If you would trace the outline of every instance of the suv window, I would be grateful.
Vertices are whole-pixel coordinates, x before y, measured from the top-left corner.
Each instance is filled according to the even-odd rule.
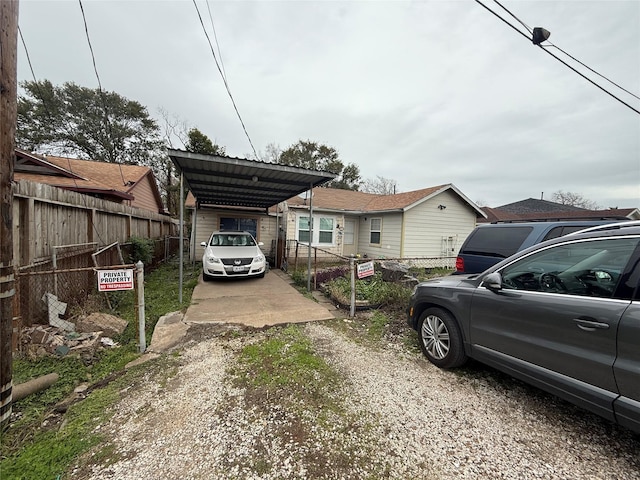
[[[639,238],[618,238],[616,239],[598,239],[558,245],[537,252],[520,259],[502,270],[504,289],[511,289],[608,298],[612,297],[626,265],[639,242]]]
[[[502,258],[506,258],[517,252],[532,230],[532,227],[526,227],[509,227],[508,233],[502,228],[478,228],[466,242],[465,250],[465,254],[493,256]]]
[[[586,227],[583,225],[578,226],[574,225],[568,226],[558,226],[551,229],[544,237],[541,241],[544,241],[552,239],[585,229]]]

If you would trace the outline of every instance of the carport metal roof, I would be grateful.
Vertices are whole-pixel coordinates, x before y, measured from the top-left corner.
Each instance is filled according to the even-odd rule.
[[[323,184],[335,178],[336,174],[264,162],[224,156],[205,155],[179,150],[169,149],[168,154],[176,167],[183,174],[183,178],[200,206],[204,204],[261,208],[266,209],[312,188]]]

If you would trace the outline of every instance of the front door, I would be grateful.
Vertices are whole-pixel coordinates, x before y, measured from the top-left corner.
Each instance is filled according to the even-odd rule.
[[[253,218],[243,218],[221,217],[220,220],[220,230],[233,231],[246,231],[250,233],[253,237],[257,239],[257,219]]]
[[[342,255],[346,256],[353,255],[357,253],[356,241],[355,228],[355,221],[351,219],[346,219],[344,224],[343,235],[343,248]]]

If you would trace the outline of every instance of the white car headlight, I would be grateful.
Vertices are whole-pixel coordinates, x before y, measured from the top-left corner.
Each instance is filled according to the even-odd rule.
[[[220,263],[220,259],[212,255],[208,255],[210,256],[207,256],[207,262],[210,263]]]
[[[253,262],[260,262],[264,261],[265,258],[264,255],[260,254],[255,257],[254,256]]]

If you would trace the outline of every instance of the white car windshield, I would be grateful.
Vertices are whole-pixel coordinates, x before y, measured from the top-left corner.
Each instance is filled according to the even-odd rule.
[[[250,235],[242,234],[213,234],[208,245],[213,246],[255,246],[256,244],[252,237]]]

